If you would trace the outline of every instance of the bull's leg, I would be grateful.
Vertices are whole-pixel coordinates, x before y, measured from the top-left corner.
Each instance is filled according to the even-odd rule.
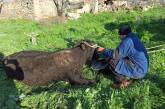
[[[71,77],[70,82],[71,84],[76,85],[87,85],[95,83],[95,81],[94,80],[86,79],[81,75],[77,75],[79,74],[75,75],[73,76],[75,77]]]
[[[81,75],[80,74],[81,79],[88,81],[89,84],[94,84],[95,82],[95,78],[93,79],[87,79],[85,78]]]

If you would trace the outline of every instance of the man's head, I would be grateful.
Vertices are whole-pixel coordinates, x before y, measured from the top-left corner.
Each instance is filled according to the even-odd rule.
[[[122,39],[127,36],[131,31],[132,33],[131,27],[127,25],[124,25],[120,27],[119,30],[118,34],[119,34],[121,39]]]

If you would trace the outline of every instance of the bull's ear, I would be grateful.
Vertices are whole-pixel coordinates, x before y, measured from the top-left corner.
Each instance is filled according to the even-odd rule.
[[[82,50],[85,50],[85,46],[82,42],[80,46]]]

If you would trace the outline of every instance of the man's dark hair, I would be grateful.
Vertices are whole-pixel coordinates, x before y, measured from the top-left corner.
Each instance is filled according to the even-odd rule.
[[[131,27],[127,25],[123,25],[125,26],[121,26],[119,29],[119,30],[118,34],[121,35],[128,35],[128,33],[132,32]]]

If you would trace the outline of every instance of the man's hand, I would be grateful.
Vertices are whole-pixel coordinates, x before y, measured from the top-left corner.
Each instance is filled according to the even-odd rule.
[[[99,54],[100,53],[104,52],[105,48],[101,47],[100,46],[97,50]]]
[[[100,60],[112,58],[113,52],[112,50],[100,47],[99,47],[97,51],[98,51],[99,58],[97,59]]]

